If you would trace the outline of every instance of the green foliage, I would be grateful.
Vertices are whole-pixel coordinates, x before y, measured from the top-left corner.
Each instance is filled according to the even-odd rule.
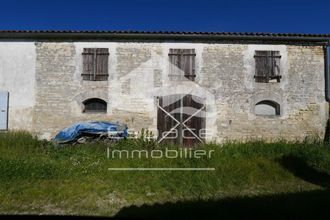
[[[119,211],[123,206],[138,205],[145,203],[150,204],[157,202],[173,202],[179,200],[215,199],[227,197],[248,196],[305,191],[320,189],[320,186],[305,181],[284,167],[280,162],[283,157],[297,158],[320,172],[330,173],[330,149],[320,141],[313,139],[307,139],[303,142],[289,142],[282,140],[275,143],[267,143],[263,141],[252,141],[245,143],[228,142],[220,145],[212,143],[198,146],[193,150],[203,149],[207,151],[214,150],[211,158],[204,157],[200,159],[192,158],[163,159],[143,158],[107,158],[107,152],[115,149],[128,150],[140,149],[150,151],[155,150],[173,149],[180,150],[181,146],[169,145],[159,145],[151,139],[146,139],[145,136],[153,136],[147,131],[142,131],[139,138],[123,140],[115,143],[90,143],[78,145],[64,145],[56,146],[49,142],[39,140],[27,132],[14,132],[0,133],[0,198],[0,213],[7,213],[20,212],[58,214],[58,213],[88,215],[112,215]],[[117,167],[214,167],[216,171],[111,171],[107,169]]]

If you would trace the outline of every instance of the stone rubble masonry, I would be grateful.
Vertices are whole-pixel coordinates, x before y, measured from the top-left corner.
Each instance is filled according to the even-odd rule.
[[[118,121],[127,124],[129,128],[138,131],[143,128],[153,130],[157,129],[157,100],[152,93],[152,88],[161,88],[164,84],[162,80],[168,73],[168,48],[187,48],[196,49],[196,85],[205,88],[215,96],[216,114],[212,120],[207,121],[206,128],[213,129],[215,133],[207,137],[208,141],[244,140],[251,138],[302,140],[308,135],[323,137],[328,116],[328,104],[325,100],[324,89],[324,59],[323,48],[319,46],[273,45],[184,43],[97,42],[35,42],[35,67],[35,78],[28,79],[34,82],[34,95],[31,99],[32,107],[26,114],[20,110],[18,106],[10,106],[18,111],[9,113],[9,128],[26,129],[38,134],[42,138],[51,138],[60,130],[76,122],[94,120]],[[89,47],[109,48],[109,81],[83,81],[81,77],[82,67],[82,50]],[[282,79],[280,83],[254,83],[254,50],[269,50],[278,50],[281,54],[281,67]],[[258,116],[254,114],[254,105],[261,100],[273,100],[281,105],[281,115],[272,117]],[[82,112],[82,102],[89,98],[102,98],[108,103],[108,111],[104,114],[91,114]],[[27,121],[27,117],[32,119],[28,126],[24,127],[19,124],[21,120]],[[10,92],[15,93],[14,89],[7,87]],[[3,73],[0,68],[0,80]]]

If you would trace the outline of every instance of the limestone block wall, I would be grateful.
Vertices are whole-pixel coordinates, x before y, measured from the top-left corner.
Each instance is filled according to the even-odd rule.
[[[139,87],[138,83],[132,81],[132,86],[127,84],[132,80],[136,79],[147,67],[139,68],[140,65],[147,62],[150,58],[152,49],[158,49],[151,46],[150,48],[140,44],[124,44],[122,45],[114,43],[71,43],[41,42],[36,44],[37,57],[36,80],[37,78],[36,93],[36,102],[34,114],[34,130],[41,136],[45,138],[50,138],[61,129],[76,122],[96,120],[117,121],[128,124],[128,126],[137,130],[150,127],[154,119],[151,115],[155,108],[153,98],[151,101],[152,108],[148,110],[148,97],[130,96],[130,88],[134,89]],[[109,48],[109,77],[108,81],[84,81],[81,76],[82,70],[82,54],[83,48]],[[105,100],[108,105],[108,110],[106,114],[100,113],[99,114],[83,113],[83,101],[90,98],[99,98]],[[134,70],[138,72],[134,72],[135,78],[129,77],[125,80],[125,76]],[[142,88],[146,87],[141,83]]]
[[[302,139],[309,135],[323,137],[328,116],[328,104],[325,100],[324,95],[324,56],[322,47],[300,46],[268,45],[210,45],[204,48],[203,57],[203,72],[205,81],[202,82],[206,85],[212,85],[217,99],[217,140],[221,141],[231,139],[231,140],[255,138],[272,139],[278,139],[282,138],[294,140],[297,139]],[[255,71],[253,54],[255,50],[273,50],[280,51],[281,57],[281,66],[282,78],[280,83],[255,83],[253,77]],[[261,116],[254,115],[254,108],[255,104],[263,100],[270,100],[275,101],[281,105],[281,115],[273,117]]]
[[[206,137],[208,141],[214,140],[218,142],[235,139],[258,138],[273,139],[277,138],[294,139],[302,139],[309,135],[323,136],[328,115],[328,105],[324,97],[324,60],[323,47],[317,46],[273,45],[194,43],[156,42],[152,43],[132,42],[45,42],[0,42],[0,89],[10,91],[9,129],[24,129],[34,132],[42,138],[51,138],[61,129],[76,122],[94,120],[120,121],[136,131],[145,128],[156,131],[157,125],[157,97],[169,91],[180,92],[184,87],[201,90],[208,94],[207,109],[215,112],[207,113],[206,128],[213,131]],[[192,83],[180,84],[168,81],[169,65],[168,53],[170,48],[196,49],[196,81]],[[82,81],[82,48],[109,48],[109,79],[105,81]],[[280,51],[281,57],[280,65],[282,78],[280,83],[255,83],[253,77],[255,71],[254,50],[273,50]],[[259,116],[254,113],[254,104],[263,100],[273,100],[280,104],[282,114],[272,117]],[[100,114],[83,113],[83,101],[90,98],[100,98],[106,101],[108,105],[107,113]],[[1,48],[5,49],[9,52],[5,54]]]

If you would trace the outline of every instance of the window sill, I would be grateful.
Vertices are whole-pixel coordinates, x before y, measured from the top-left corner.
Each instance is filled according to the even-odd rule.
[[[81,74],[82,80],[87,81],[108,81],[109,75],[110,74],[99,74],[95,75],[85,74]]]
[[[281,76],[277,76],[269,78],[267,82],[263,82],[263,81],[260,82],[254,81],[256,83],[266,83],[264,84],[271,83],[281,83],[282,76],[280,75]],[[254,78],[255,80],[259,78],[261,79],[259,80],[264,80],[265,79],[266,81],[267,77],[266,79],[261,77],[261,78],[257,76],[254,76]]]
[[[82,79],[84,80],[82,81],[88,81],[95,82],[104,81],[108,81],[108,77],[107,79],[97,80]]]
[[[277,89],[282,88],[283,84],[282,82],[277,83],[277,82],[262,83],[258,82],[253,82],[252,84],[254,88],[255,89],[259,90],[260,89]]]
[[[260,118],[273,119],[277,119],[281,117],[281,115],[261,115],[255,114],[256,117]]]
[[[270,82],[272,81],[268,82],[255,82],[254,80],[254,83],[259,84],[279,84],[282,82]]]
[[[82,81],[81,82],[81,83],[84,87],[84,85],[89,86],[96,86],[94,85],[101,86],[106,86],[108,85],[108,81],[90,81],[84,80]]]
[[[107,114],[107,112],[103,112],[93,111],[84,111],[81,113],[86,114],[103,114],[101,115]]]
[[[82,114],[87,116],[88,115],[93,115],[100,116],[104,116],[108,114],[106,113],[82,113]]]

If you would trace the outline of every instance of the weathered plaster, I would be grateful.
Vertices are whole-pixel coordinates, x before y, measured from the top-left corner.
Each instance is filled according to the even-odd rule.
[[[9,91],[9,119],[8,126],[12,129],[21,129],[32,130],[32,114],[35,103],[35,64],[36,56],[35,47],[33,42],[0,42],[0,90]]]
[[[189,90],[206,98],[207,109],[206,128],[212,130],[205,139],[220,141],[232,139],[260,138],[271,139],[277,138],[294,139],[302,139],[307,135],[323,136],[328,115],[328,105],[324,97],[324,61],[322,47],[312,46],[261,45],[183,43],[95,42],[45,42],[25,43],[0,43],[0,89],[10,91],[10,104],[9,129],[23,128],[35,132],[41,137],[50,138],[61,129],[77,121],[98,120],[121,121],[136,131],[145,128],[155,131],[157,127],[157,96],[179,93]],[[179,48],[196,49],[196,81],[180,83],[168,80],[169,64],[168,52],[170,48]],[[109,81],[83,81],[81,76],[82,70],[82,48],[109,48]],[[281,55],[281,83],[254,83],[254,50],[279,50]],[[281,104],[281,115],[274,117],[258,116],[254,114],[254,105],[261,100],[272,100]],[[106,114],[87,114],[82,112],[83,107],[82,102],[89,98],[100,98],[106,101],[109,106]]]

